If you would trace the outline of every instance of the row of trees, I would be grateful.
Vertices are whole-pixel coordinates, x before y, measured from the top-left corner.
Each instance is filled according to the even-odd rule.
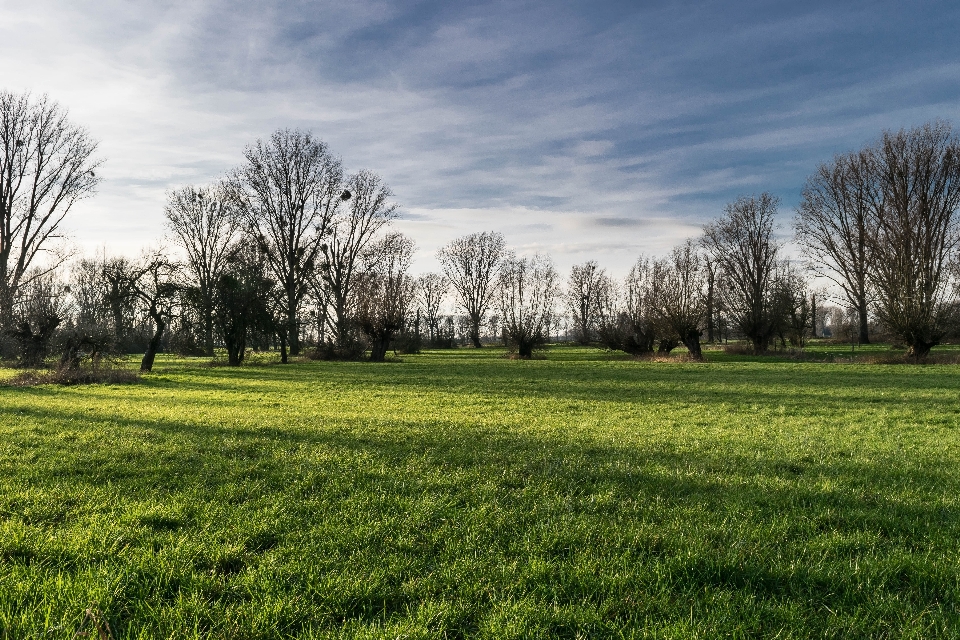
[[[463,316],[470,342],[480,348],[485,327],[496,325],[495,333],[525,358],[548,339],[560,316],[569,318],[577,340],[635,353],[668,352],[682,343],[693,357],[701,357],[701,341],[733,333],[747,339],[759,354],[776,341],[801,347],[816,325],[817,308],[807,275],[827,277],[859,324],[860,342],[868,342],[871,322],[877,321],[921,357],[942,340],[955,321],[956,301],[960,146],[947,123],[884,134],[877,143],[822,165],[805,185],[796,219],[796,238],[810,264],[803,270],[785,255],[783,241],[774,235],[779,201],[768,193],[736,199],[697,239],[687,241],[660,259],[640,258],[623,281],[616,281],[594,261],[573,267],[565,287],[548,256],[517,257],[497,232],[476,233],[454,240],[436,254],[443,272],[411,276],[414,242],[391,227],[398,209],[381,177],[367,170],[348,175],[326,145],[307,132],[283,130],[244,149],[243,162],[213,185],[172,190],[164,211],[168,232],[164,245],[181,255],[158,249],[136,260],[103,257],[73,262],[69,277],[62,274],[63,256],[49,254],[61,222],[74,203],[92,194],[98,182],[96,143],[49,100],[0,92],[0,325],[25,362],[39,362],[56,342],[65,361],[113,350],[144,351],[142,368],[149,369],[162,345],[210,355],[223,346],[232,365],[241,363],[248,348],[278,348],[284,361],[307,350],[318,357],[382,359],[399,333],[412,349],[422,338],[437,343],[450,338],[450,321],[441,314],[448,294]]]

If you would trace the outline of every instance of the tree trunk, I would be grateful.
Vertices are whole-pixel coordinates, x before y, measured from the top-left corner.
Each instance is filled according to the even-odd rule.
[[[114,333],[115,347],[118,349],[123,349],[123,313],[119,303],[113,303],[111,309],[114,321]]]
[[[768,345],[768,341],[766,337],[753,337],[752,340],[755,355],[761,355],[766,353]]]
[[[152,371],[156,355],[159,348],[166,325],[162,318],[158,316],[154,316],[154,320],[156,324],[156,330],[148,345],[141,362],[140,372],[148,372]]]
[[[285,331],[281,330],[279,333],[279,338],[281,354],[281,364],[288,364],[287,339],[287,335]]]
[[[690,357],[696,360],[701,360],[703,359],[700,341],[700,332],[695,329],[686,333],[683,339],[683,343],[690,353]]]
[[[203,311],[204,315],[204,348],[206,356],[211,358],[215,355],[214,350],[214,341],[213,337],[214,329],[214,325],[213,314],[211,309],[208,304]]]
[[[390,334],[381,334],[372,341],[370,360],[372,362],[384,362],[386,353],[389,347],[391,337]]]
[[[288,316],[288,335],[290,355],[295,356],[299,355],[300,351],[300,346],[298,324],[295,309]]]
[[[231,338],[227,338],[228,364],[231,366],[237,366],[241,365],[244,357],[245,349],[245,337],[240,337],[235,339]]]
[[[470,338],[475,348],[481,348],[482,346],[480,338],[480,322],[481,320],[479,316],[470,316],[471,323]]]
[[[861,299],[858,303],[859,333],[859,340],[860,344],[870,344],[868,329],[868,323],[867,304],[865,299]]]
[[[919,361],[928,355],[933,347],[938,345],[940,341],[934,341],[928,342],[923,340],[917,339],[910,345],[907,353],[907,357]]]
[[[817,329],[817,307],[816,294],[811,294],[811,326],[812,338],[818,338]]]
[[[712,269],[708,269],[708,282],[706,303],[707,335],[707,341],[712,344],[715,340],[714,313],[714,275]]]
[[[657,353],[663,355],[669,355],[672,350],[677,347],[677,340],[672,338],[670,339],[662,339],[658,346]]]
[[[519,358],[526,359],[531,359],[533,354],[533,341],[524,340],[520,340],[517,344],[517,354]]]

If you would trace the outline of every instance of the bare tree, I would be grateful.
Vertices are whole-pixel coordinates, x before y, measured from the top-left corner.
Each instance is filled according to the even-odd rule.
[[[456,296],[457,303],[471,321],[470,339],[476,349],[481,347],[480,330],[484,318],[495,298],[498,272],[505,251],[505,240],[501,234],[493,232],[483,232],[470,235],[456,239],[440,250],[437,256]]]
[[[179,289],[178,278],[179,266],[158,251],[144,257],[134,264],[116,261],[107,266],[111,279],[123,283],[123,290],[139,303],[147,317],[153,322],[154,328],[141,362],[140,371],[151,371],[165,331],[174,313],[173,311]]]
[[[674,337],[687,347],[691,357],[698,360],[702,359],[700,340],[702,329],[707,317],[707,271],[705,260],[691,240],[674,248],[668,258],[658,262],[655,277],[657,285],[652,293],[651,305],[663,328],[661,334],[667,341]]]
[[[937,122],[906,131],[884,133],[875,151],[877,176],[882,202],[871,211],[871,225],[874,230],[868,243],[873,263],[869,278],[876,291],[876,313],[879,320],[908,345],[912,357],[921,358],[942,340],[953,317],[955,308],[949,299],[952,269],[960,242],[960,221],[957,210],[960,199],[960,143],[947,123]]]
[[[109,283],[105,280],[103,271],[105,262],[104,258],[81,258],[72,265],[70,272],[70,288],[75,307],[75,322],[79,327],[108,329],[110,326],[111,311],[109,301]]]
[[[114,337],[114,347],[122,352],[128,347],[127,340],[133,329],[136,300],[131,289],[131,281],[129,273],[133,266],[125,257],[109,259],[105,257],[101,263],[101,275],[106,287],[106,300],[109,310]]]
[[[244,150],[245,162],[235,173],[231,181],[231,191],[256,242],[264,249],[269,271],[283,291],[287,341],[294,356],[300,352],[299,319],[301,307],[308,290],[308,284],[320,256],[322,244],[341,198],[343,178],[340,162],[332,156],[326,144],[306,132],[295,130],[278,130],[267,141],[259,140]]]
[[[414,250],[414,242],[400,233],[390,233],[370,248],[365,255],[367,266],[358,284],[357,309],[357,323],[371,341],[371,361],[382,362],[394,335],[404,328],[415,293],[414,280],[408,273]]]
[[[19,288],[30,271],[37,278],[59,265],[62,259],[53,259],[42,269],[34,269],[39,254],[50,249],[50,241],[59,237],[60,224],[76,201],[93,194],[99,181],[95,174],[100,162],[93,157],[97,144],[84,129],[70,123],[65,110],[44,96],[34,101],[29,95],[0,91],[0,322],[8,323],[12,317],[13,303]]]
[[[565,301],[572,318],[575,337],[577,341],[584,345],[588,344],[595,334],[598,308],[604,287],[608,285],[606,275],[596,262],[591,260],[581,265],[574,265],[569,276],[565,296]]]
[[[230,366],[239,366],[243,362],[248,341],[257,332],[270,335],[277,332],[275,317],[271,312],[270,303],[273,298],[274,284],[265,275],[263,255],[253,243],[239,242],[229,253],[221,271],[213,285],[214,316],[223,337]]]
[[[448,289],[448,282],[443,275],[436,273],[425,273],[418,278],[416,288],[419,305],[427,325],[429,343],[434,343],[439,335],[441,318],[440,309]]]
[[[803,349],[813,326],[814,314],[811,305],[812,295],[806,278],[797,268],[783,261],[779,266],[774,285],[773,308],[774,317],[778,319],[777,331],[783,343],[789,342],[792,347]]]
[[[779,262],[780,244],[773,239],[773,228],[779,200],[768,192],[755,197],[740,197],[735,202],[728,204],[722,217],[705,228],[702,242],[721,272],[724,285],[719,292],[725,309],[737,327],[752,343],[756,353],[764,353],[776,330],[777,320],[773,307],[773,288]]]
[[[624,337],[622,349],[628,353],[636,355],[653,351],[656,333],[650,301],[651,297],[650,292],[656,280],[652,263],[642,255],[631,269],[624,281],[623,319]]]
[[[820,165],[815,173],[807,180],[797,212],[796,238],[816,274],[828,279],[840,288],[848,306],[856,311],[859,317],[859,342],[869,343],[868,315],[869,303],[870,236],[872,232],[870,228],[871,213],[880,203],[876,173],[876,156],[870,148],[859,152],[839,155],[830,163]]]
[[[14,308],[14,321],[7,332],[18,344],[20,366],[36,367],[42,365],[50,350],[51,344],[57,330],[66,319],[69,313],[68,294],[71,288],[62,283],[56,272],[46,271],[42,274],[29,273],[18,293]]]
[[[503,331],[520,358],[530,358],[534,350],[547,342],[554,313],[554,303],[559,291],[559,277],[550,258],[540,253],[531,258],[519,258],[511,253],[504,258],[499,276],[500,304]]]
[[[348,180],[348,188],[340,198],[345,201],[349,200],[349,205],[335,215],[329,234],[321,248],[323,253],[315,285],[315,295],[333,312],[326,315],[337,348],[347,348],[352,339],[351,332],[353,327],[352,308],[355,279],[362,266],[362,257],[381,230],[397,217],[397,204],[390,202],[392,193],[379,176],[369,171],[360,171]]]
[[[195,293],[203,334],[203,347],[207,356],[214,356],[214,308],[215,288],[226,268],[229,256],[240,231],[240,220],[221,187],[201,187],[187,186],[169,193],[167,204],[164,211],[168,228],[175,240],[186,252],[186,271]]]

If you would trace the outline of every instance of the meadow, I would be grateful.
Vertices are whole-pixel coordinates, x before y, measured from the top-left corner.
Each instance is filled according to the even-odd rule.
[[[0,638],[740,638],[960,638],[960,367],[809,362],[708,352],[706,363],[642,362],[592,349],[557,347],[540,360],[509,361],[500,349],[433,351],[382,364],[315,362],[231,368],[165,356],[137,385],[0,387]]]

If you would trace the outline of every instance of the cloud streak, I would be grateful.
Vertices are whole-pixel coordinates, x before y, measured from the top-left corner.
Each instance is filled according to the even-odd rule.
[[[895,3],[737,3],[736,7],[709,3],[525,2],[261,2],[75,3],[41,0],[0,8],[0,61],[7,89],[50,93],[99,139],[105,157],[101,195],[78,206],[70,222],[78,241],[89,249],[104,243],[117,253],[154,242],[161,233],[164,192],[183,184],[210,182],[241,160],[242,147],[280,127],[307,127],[329,143],[350,169],[369,168],[382,174],[406,212],[399,226],[414,235],[421,249],[417,264],[430,269],[434,249],[461,233],[491,229],[502,231],[515,248],[551,251],[561,267],[592,257],[624,271],[640,252],[665,253],[672,243],[694,233],[739,194],[770,190],[782,197],[786,222],[804,180],[817,163],[876,138],[882,129],[912,126],[936,117],[956,119],[960,106],[960,57],[954,44],[960,9],[947,2],[928,3],[920,10]]]

